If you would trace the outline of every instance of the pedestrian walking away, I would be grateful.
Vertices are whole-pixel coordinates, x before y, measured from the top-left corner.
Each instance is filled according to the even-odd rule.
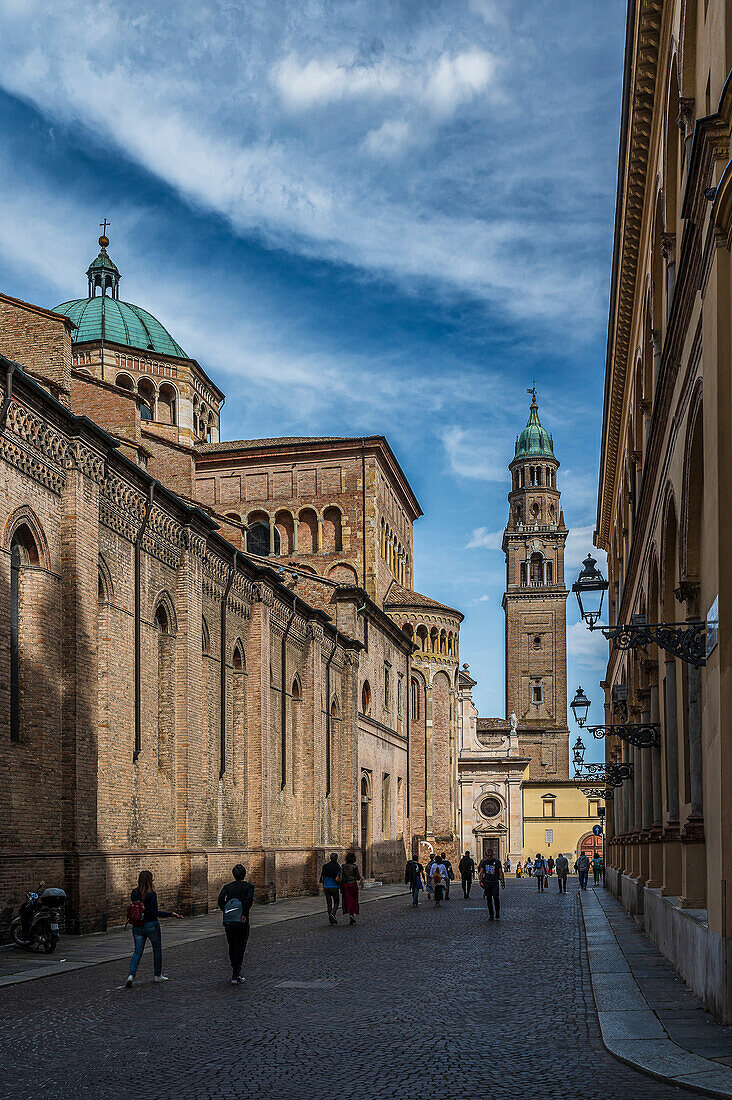
[[[533,874],[537,881],[538,891],[543,893],[545,889],[546,871],[546,862],[538,852],[533,865]]]
[[[348,913],[350,925],[356,924],[355,916],[359,914],[359,883],[361,879],[361,875],[357,865],[355,852],[349,852],[341,869],[341,879],[342,905],[344,915]]]
[[[246,981],[241,975],[242,965],[250,930],[249,913],[254,900],[254,885],[246,881],[246,868],[238,863],[232,870],[233,880],[222,888],[218,897],[218,905],[223,913],[223,925],[229,948],[229,956],[232,970],[231,983],[238,984]]]
[[[434,893],[435,903],[435,907],[440,907],[444,894],[445,886],[448,880],[447,875],[447,870],[444,864],[436,860],[432,864],[431,876]]]
[[[590,866],[590,862],[589,858],[585,852],[582,852],[575,864],[575,869],[578,875],[580,889],[586,890],[588,881],[588,875]]]
[[[405,882],[410,888],[412,895],[412,907],[418,907],[419,895],[420,891],[424,888],[424,870],[422,865],[415,859],[411,859],[406,863],[405,874]]]
[[[336,917],[340,901],[340,890],[342,869],[338,861],[337,853],[332,853],[328,862],[323,865],[319,880],[323,887],[323,891],[326,899],[328,918],[331,925],[338,924]]]
[[[602,866],[602,860],[599,855],[595,855],[591,862],[595,886],[599,885]]]
[[[522,876],[522,866],[520,861],[518,861],[516,869],[516,877],[519,878]]]
[[[528,857],[525,863],[525,872],[527,876],[531,877],[533,873],[533,863],[530,857]]]
[[[547,872],[548,876],[552,876],[555,866],[555,861],[551,855],[547,860]]]
[[[458,866],[461,876],[461,881],[464,898],[469,898],[473,880],[475,876],[475,863],[469,851],[467,849],[459,862]]]
[[[510,858],[507,857],[504,862],[504,873],[508,874],[511,870],[511,865]]]
[[[455,878],[451,862],[446,857],[446,853],[441,853],[440,858],[440,862],[446,869],[445,892],[445,900],[449,900],[450,896],[450,882]]]
[[[435,863],[435,859],[434,855],[431,855],[426,865],[425,870],[426,889],[431,901],[434,887],[433,878],[433,868]]]
[[[132,927],[134,950],[130,965],[129,974],[125,984],[127,989],[132,986],[147,941],[150,941],[153,953],[154,981],[161,982],[169,980],[162,973],[162,948],[160,918],[171,917],[182,920],[182,915],[175,911],[160,910],[151,871],[141,871],[138,880],[138,885],[131,893],[131,903],[128,907],[127,915]]]
[[[569,870],[569,864],[567,859],[563,854],[559,854],[555,863],[555,867],[557,875],[559,891],[561,893],[566,893],[567,878]]]
[[[505,879],[503,867],[499,858],[494,857],[492,849],[488,848],[484,859],[479,863],[479,879],[482,886],[488,909],[490,920],[500,919],[500,889],[505,889]]]

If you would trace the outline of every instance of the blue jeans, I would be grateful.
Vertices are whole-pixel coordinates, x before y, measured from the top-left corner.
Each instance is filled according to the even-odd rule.
[[[144,925],[132,928],[135,947],[130,966],[129,974],[134,977],[136,973],[144,951],[146,940],[150,940],[153,953],[154,975],[159,977],[162,973],[162,955],[161,932],[159,920],[147,921]]]
[[[581,889],[586,889],[587,887],[589,870],[579,870],[578,872],[579,884]]]
[[[415,885],[411,887],[412,891],[413,905],[417,906],[418,904],[420,889],[421,889],[419,885]]]

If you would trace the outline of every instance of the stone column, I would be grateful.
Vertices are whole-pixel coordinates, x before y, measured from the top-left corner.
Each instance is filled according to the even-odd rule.
[[[269,525],[269,556],[275,556],[276,551],[275,544],[275,530],[276,530],[274,521],[270,516]]]
[[[678,771],[679,759],[678,742],[676,660],[665,660],[664,697],[664,726],[665,740],[667,796],[666,802],[667,818],[664,830],[663,847],[663,884],[662,891],[665,895],[678,896],[682,893],[681,871],[682,863],[679,835],[679,776]]]
[[[322,553],[323,545],[323,521],[322,517],[318,517],[317,522],[317,551]]]
[[[664,699],[665,720],[664,724],[665,740],[667,796],[666,805],[669,822],[679,821],[679,784],[678,765],[679,761],[678,744],[676,669],[676,661],[674,659],[665,661]]]
[[[690,665],[688,669],[688,710],[690,774],[691,816],[699,818],[703,818],[703,788],[702,755],[701,700],[701,669]]]

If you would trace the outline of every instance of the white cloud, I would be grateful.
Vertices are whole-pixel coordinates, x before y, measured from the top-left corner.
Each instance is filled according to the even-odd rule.
[[[450,467],[458,477],[488,481],[502,481],[508,479],[507,464],[508,450],[504,442],[493,436],[488,438],[483,430],[453,426],[442,430],[441,438]]]
[[[475,549],[480,548],[492,550],[501,550],[504,528],[491,532],[485,527],[479,527],[474,529],[464,549]]]
[[[604,552],[593,546],[594,523],[570,530],[565,546],[565,555],[564,559],[565,571],[565,581],[570,586],[577,578],[584,560],[589,554],[596,559],[602,572],[606,577],[606,556]]]
[[[357,0],[335,21],[328,5],[254,1],[220,10],[189,0],[160,9],[138,0],[119,6],[47,5],[41,0],[5,6],[0,51],[0,88],[29,101],[51,119],[85,128],[87,136],[112,146],[194,204],[225,218],[238,234],[257,234],[272,246],[378,273],[413,286],[427,280],[446,294],[469,291],[518,318],[533,318],[553,327],[571,321],[575,335],[601,324],[605,305],[605,259],[586,249],[593,229],[588,201],[609,184],[593,157],[580,171],[572,154],[573,135],[585,134],[594,100],[567,94],[562,70],[549,81],[536,67],[541,45],[491,21],[491,4],[436,9],[423,19],[406,6]],[[565,139],[558,143],[548,122],[562,112]],[[518,118],[515,103],[520,97],[536,107]],[[549,218],[545,206],[560,194]],[[324,125],[322,110],[334,105]],[[524,156],[531,149],[530,173]]]
[[[568,657],[572,659],[578,668],[585,669],[591,673],[597,674],[598,679],[602,678],[608,658],[608,642],[599,630],[590,631],[583,621],[578,621],[569,626],[567,630],[567,649]]]

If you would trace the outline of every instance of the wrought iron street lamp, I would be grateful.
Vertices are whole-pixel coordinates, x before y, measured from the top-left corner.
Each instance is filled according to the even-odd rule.
[[[631,745],[642,748],[660,746],[660,724],[648,722],[633,723],[624,722],[610,725],[603,724],[585,727],[597,740],[607,736],[616,736]],[[589,708],[591,704],[580,685],[570,705],[580,728],[584,728]],[[574,766],[582,765],[582,758],[578,760],[576,751],[579,745],[584,754],[584,746],[579,738],[575,748]]]
[[[588,714],[591,703],[583,691],[581,685],[577,690],[575,696],[570,705],[576,720],[580,728],[584,727]]]
[[[596,559],[589,555],[583,562],[583,568],[572,588],[577,598],[581,615],[584,620],[593,630],[601,615],[604,595],[610,585],[596,566]]]
[[[619,624],[612,626],[598,626],[604,594],[610,585],[596,566],[596,560],[589,554],[576,581],[572,586],[572,590],[576,595],[581,615],[591,630],[600,629],[605,637],[611,641],[613,648],[621,651],[643,649],[654,643],[673,656],[698,668],[706,665],[706,622],[691,620],[681,623],[647,623],[644,615],[636,614],[632,615],[630,624]]]

